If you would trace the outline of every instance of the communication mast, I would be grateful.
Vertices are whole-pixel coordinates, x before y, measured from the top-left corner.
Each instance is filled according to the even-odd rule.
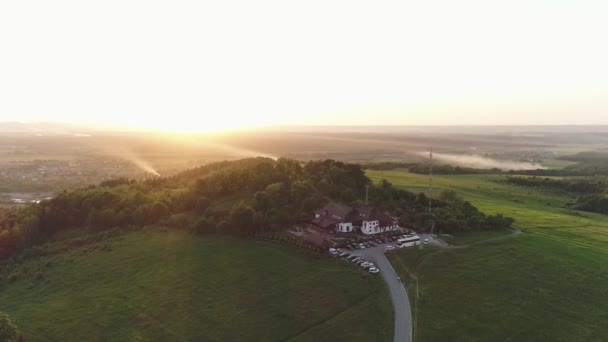
[[[433,151],[431,146],[429,157],[430,155],[429,170],[429,213],[433,214],[432,213],[432,199],[433,195],[432,190],[432,177],[433,157]]]
[[[431,146],[429,156],[429,213],[431,216],[431,222],[430,237],[432,240],[433,236],[433,231],[435,223],[432,211],[432,207],[433,193],[432,183],[433,157],[433,150]]]

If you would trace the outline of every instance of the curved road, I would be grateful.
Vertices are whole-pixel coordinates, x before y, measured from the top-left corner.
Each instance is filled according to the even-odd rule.
[[[392,301],[394,310],[394,342],[412,342],[412,324],[410,303],[405,289],[398,276],[384,254],[385,249],[384,245],[363,250],[359,250],[353,253],[363,255],[366,259],[376,264],[379,269],[381,274],[388,286]]]

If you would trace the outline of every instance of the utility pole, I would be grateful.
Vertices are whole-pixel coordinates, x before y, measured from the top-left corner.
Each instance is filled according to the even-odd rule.
[[[369,185],[365,185],[366,192],[365,195],[365,204],[368,205],[368,197]]]

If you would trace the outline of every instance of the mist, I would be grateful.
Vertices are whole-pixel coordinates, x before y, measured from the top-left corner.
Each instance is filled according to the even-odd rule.
[[[131,150],[124,148],[122,149],[103,149],[101,152],[106,155],[123,159],[131,162],[142,170],[155,176],[161,176],[157,171],[151,164],[135,153]]]
[[[503,170],[526,170],[545,169],[545,167],[537,163],[502,160],[494,159],[478,155],[453,154],[437,153],[433,153],[433,156],[437,161],[458,166],[482,169],[488,169],[495,168]],[[419,155],[427,157],[429,153],[425,152],[420,152]]]

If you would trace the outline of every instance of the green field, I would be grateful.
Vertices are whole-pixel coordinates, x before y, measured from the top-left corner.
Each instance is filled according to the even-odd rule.
[[[371,276],[342,261],[325,257],[313,258],[274,243],[249,241],[215,237],[199,237],[177,232],[133,232],[92,243],[53,255],[30,259],[0,268],[0,311],[6,312],[25,333],[29,341],[286,341],[330,340],[335,341],[392,341],[392,311],[388,293],[380,277]]]
[[[516,218],[516,226],[525,233],[520,235],[486,236],[487,242],[475,242],[471,236],[455,237],[457,247],[445,249],[429,249],[404,251],[391,255],[391,262],[408,282],[410,298],[416,293],[416,282],[407,273],[412,272],[418,279],[419,300],[413,299],[416,315],[415,337],[417,341],[539,341],[605,341],[608,334],[608,216],[589,213],[570,212],[562,206],[571,199],[562,194],[512,186],[498,182],[502,176],[490,175],[434,176],[435,189],[452,189],[486,213],[502,213]],[[428,177],[400,171],[367,171],[368,175],[375,181],[385,178],[395,185],[419,192],[427,189]]]

